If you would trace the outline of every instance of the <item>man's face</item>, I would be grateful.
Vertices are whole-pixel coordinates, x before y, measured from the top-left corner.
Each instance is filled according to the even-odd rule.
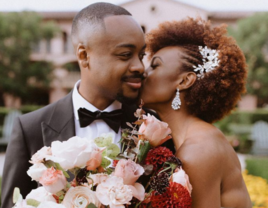
[[[86,49],[89,57],[89,71],[86,75],[89,88],[94,88],[95,92],[104,97],[112,100],[117,99],[122,100],[135,100],[138,96],[144,71],[144,66],[142,62],[142,59],[144,55],[145,45],[144,35],[139,25],[135,22],[131,16],[122,15],[120,16],[109,16],[104,19],[105,30],[100,31],[100,36],[95,39],[92,48]]]

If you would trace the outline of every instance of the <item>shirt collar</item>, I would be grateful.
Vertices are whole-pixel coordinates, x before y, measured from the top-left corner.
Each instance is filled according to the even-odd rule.
[[[79,94],[78,90],[80,83],[81,80],[77,81],[74,87],[74,89],[72,95],[72,100],[74,108],[74,113],[76,120],[79,120],[78,113],[79,112],[77,112],[79,108],[85,108],[93,112],[97,111],[101,111],[110,112],[114,110],[120,109],[122,108],[122,104],[118,101],[116,100],[110,105],[105,109],[104,110],[100,110],[90,103]]]

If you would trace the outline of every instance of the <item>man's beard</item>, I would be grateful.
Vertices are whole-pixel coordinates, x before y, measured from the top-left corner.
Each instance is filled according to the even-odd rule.
[[[138,103],[140,99],[140,90],[137,97],[135,98],[131,98],[124,96],[123,91],[119,91],[121,92],[118,92],[116,96],[116,100],[117,100],[123,104],[131,105],[132,104],[140,104]],[[131,75],[126,75],[122,77],[121,81],[125,82],[132,78],[139,78],[141,81],[145,79],[144,74],[135,74]]]
[[[123,104],[130,105],[134,104],[138,104],[139,98],[140,96],[139,95],[135,98],[131,98],[124,96],[122,92],[119,92],[116,97],[116,100],[122,103]]]

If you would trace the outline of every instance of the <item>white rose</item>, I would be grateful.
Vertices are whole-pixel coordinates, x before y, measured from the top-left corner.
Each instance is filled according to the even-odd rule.
[[[34,164],[38,163],[42,163],[44,159],[48,156],[52,154],[51,149],[52,148],[48,147],[44,146],[44,147],[37,151],[31,158],[30,163]]]
[[[75,136],[66,141],[60,142],[61,141],[56,141],[52,142],[51,148],[52,150],[52,156],[49,156],[45,159],[50,160],[51,160],[60,164],[62,168],[66,170],[75,168],[76,167],[85,167],[87,162],[91,157],[93,151],[100,151],[101,149],[91,140],[89,140]]]
[[[39,188],[32,190],[26,197],[26,199],[32,199],[36,200],[40,202],[50,201],[52,202],[56,202],[55,198],[53,197],[51,193],[47,192],[44,187],[39,187]]]
[[[31,166],[27,172],[27,174],[33,179],[31,180],[39,181],[41,177],[46,170],[48,168],[42,163],[35,163],[35,164]]]
[[[36,208],[66,208],[64,205],[55,203],[50,201],[48,201],[40,203],[38,207]]]
[[[13,207],[14,208],[34,208],[32,206],[28,205],[27,206],[26,200],[20,200],[22,201],[18,201]]]
[[[89,188],[91,187],[80,186],[76,186],[78,187],[71,187],[66,194],[62,203],[66,208],[84,208],[88,206],[89,204],[93,203],[95,206],[100,207],[102,206],[96,196],[96,193]]]

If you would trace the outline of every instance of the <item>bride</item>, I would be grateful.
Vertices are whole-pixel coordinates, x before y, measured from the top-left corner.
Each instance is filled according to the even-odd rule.
[[[161,23],[159,27],[147,35],[147,42],[151,65],[146,71],[146,78],[141,95],[146,107],[154,109],[163,121],[167,122],[172,131],[173,140],[176,148],[176,156],[181,159],[184,168],[190,179],[193,189],[192,195],[193,203],[192,207],[199,208],[215,208],[219,207],[238,208],[247,208],[252,207],[248,192],[242,177],[240,164],[236,154],[220,130],[213,126],[212,122],[219,120],[229,113],[236,106],[241,94],[245,92],[246,66],[245,59],[242,52],[231,37],[227,37],[225,26],[211,28],[210,23],[199,19],[190,19],[186,20]]]

